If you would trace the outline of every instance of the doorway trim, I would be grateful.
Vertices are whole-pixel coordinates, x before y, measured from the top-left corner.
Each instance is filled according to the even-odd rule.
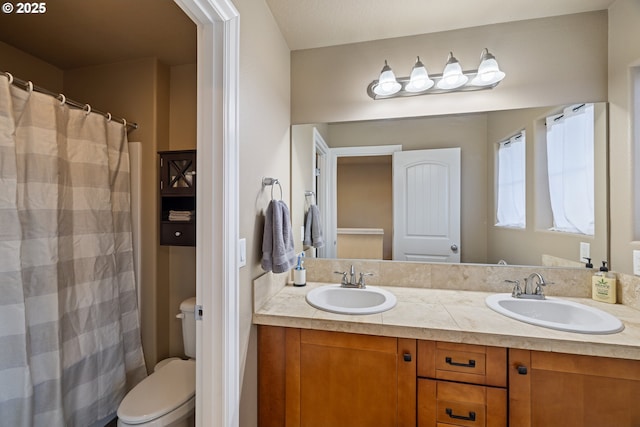
[[[383,156],[387,155],[391,155],[395,152],[402,151],[402,145],[382,145],[380,146],[338,147],[329,149],[329,158],[327,164],[327,172],[323,178],[330,195],[327,199],[328,219],[325,227],[326,231],[326,249],[324,254],[326,258],[336,258],[337,254],[337,162],[339,157]]]
[[[327,160],[330,149],[328,145],[316,127],[313,128],[314,149],[313,158],[314,169],[312,178],[316,197],[315,203],[319,206],[321,220],[326,223],[329,217],[330,210],[329,210],[327,201],[331,198],[329,191],[328,182],[326,178],[328,171]],[[326,258],[326,244],[317,249],[316,257]]]
[[[238,245],[239,129],[238,90],[239,70],[239,13],[231,0],[174,0],[197,26],[198,37],[197,58],[197,167],[198,175],[196,215],[198,219],[196,237],[196,301],[202,308],[202,320],[197,322],[196,377],[196,426],[239,426],[239,383],[240,371],[239,332],[239,281],[237,249]]]

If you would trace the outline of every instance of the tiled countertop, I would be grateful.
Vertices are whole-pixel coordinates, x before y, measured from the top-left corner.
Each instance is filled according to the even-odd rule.
[[[316,309],[306,302],[305,297],[310,290],[327,283],[310,283],[303,287],[286,286],[280,289],[274,289],[272,293],[255,298],[253,322],[257,324],[409,338],[433,340],[588,355],[640,360],[640,311],[624,305],[599,303],[587,298],[561,298],[596,307],[617,317],[624,323],[625,329],[618,334],[595,335],[564,332],[527,324],[496,313],[485,305],[485,298],[493,293],[486,292],[379,286],[397,295],[397,305],[391,310],[377,314],[358,316],[335,314]]]

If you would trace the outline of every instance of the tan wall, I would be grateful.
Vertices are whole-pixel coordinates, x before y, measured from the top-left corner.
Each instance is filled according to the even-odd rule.
[[[0,41],[0,71],[10,72],[17,78],[24,80],[30,80],[36,85],[54,92],[63,92],[63,70],[56,67],[29,54]]]
[[[343,157],[338,159],[337,176],[337,228],[380,228],[384,230],[382,259],[391,260],[393,239],[392,167],[391,156],[378,156],[362,158]]]
[[[292,52],[292,123],[330,122],[445,114],[554,105],[574,102],[607,100],[607,15],[605,11],[587,13],[493,25],[436,33]],[[453,51],[465,69],[477,68],[480,53],[485,46],[493,53],[507,76],[495,90],[479,92],[421,96],[373,101],[366,93],[366,87],[372,80],[377,79],[386,58],[397,76],[408,76],[417,54],[431,73],[441,73],[449,51]],[[630,39],[618,43],[621,49]]]
[[[240,81],[239,118],[240,123],[239,220],[240,237],[247,239],[247,266],[240,270],[239,309],[240,325],[241,379],[240,426],[253,427],[257,425],[257,329],[252,323],[253,306],[252,285],[253,279],[265,274],[260,266],[263,225],[263,212],[270,200],[270,187],[262,191],[262,177],[273,177],[281,180],[283,199],[289,205],[291,188],[290,169],[290,52],[265,2],[252,0],[233,0],[241,15],[240,38]]]
[[[168,130],[169,100],[169,69],[152,57],[138,60],[67,70],[64,75],[65,94],[78,101],[89,102],[97,108],[138,123],[139,128],[129,133],[129,140],[142,141],[142,245],[141,284],[142,340],[148,369],[152,369],[156,362],[169,355],[169,336],[166,332],[169,328],[169,248],[158,246],[157,183],[157,151],[169,148]]]
[[[486,262],[487,188],[486,113],[453,116],[429,117],[396,120],[329,124],[329,139],[331,147],[358,146],[369,146],[399,144],[406,150],[428,149],[462,147],[461,170],[461,252],[462,262]]]
[[[640,243],[634,240],[634,223],[633,200],[637,199],[640,189],[633,187],[633,173],[639,169],[634,159],[637,148],[633,148],[632,135],[632,120],[633,116],[630,79],[630,67],[640,66],[640,7],[638,0],[616,0],[609,10],[609,66],[610,138],[611,227],[611,267],[617,271],[632,274],[632,249],[640,249]]]
[[[197,144],[196,136],[197,126],[197,68],[196,63],[170,67],[169,149],[174,150],[180,150],[195,149]],[[169,251],[169,309],[167,315],[169,323],[169,356],[184,356],[181,321],[174,316],[179,313],[180,302],[197,294],[195,284],[196,260],[195,247],[188,247],[170,246]]]

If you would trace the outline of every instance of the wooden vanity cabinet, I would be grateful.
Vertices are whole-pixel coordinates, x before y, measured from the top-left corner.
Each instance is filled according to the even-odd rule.
[[[416,340],[291,328],[259,326],[259,405],[258,414],[260,427],[324,427],[331,426],[372,427],[398,426],[407,427],[416,425]]]
[[[640,361],[524,350],[509,349],[509,389],[510,425],[516,427],[635,427],[640,426],[640,406],[637,401],[640,394]]]
[[[417,368],[418,382],[417,426],[422,427],[451,427],[458,426],[507,427],[507,352],[506,348],[428,341],[418,341],[418,364]]]

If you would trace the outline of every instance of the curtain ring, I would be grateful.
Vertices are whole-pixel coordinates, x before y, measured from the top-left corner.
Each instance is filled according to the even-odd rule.
[[[32,82],[30,81],[28,81],[27,84],[27,89],[30,94],[33,90],[34,86]]]
[[[84,110],[86,115],[89,115],[91,112],[91,106],[89,104],[85,104],[84,108],[83,106],[83,110]]]
[[[108,112],[106,115],[106,118],[109,123],[112,119],[112,117],[111,113]]]
[[[66,97],[63,93],[59,94],[57,98],[59,99],[61,106],[64,106],[66,103]]]
[[[11,73],[7,72],[5,72],[6,77],[7,75],[9,85],[11,85],[13,83],[14,79],[13,75]]]
[[[127,124],[127,122],[125,118],[121,119],[123,120],[123,125],[126,130]]]

